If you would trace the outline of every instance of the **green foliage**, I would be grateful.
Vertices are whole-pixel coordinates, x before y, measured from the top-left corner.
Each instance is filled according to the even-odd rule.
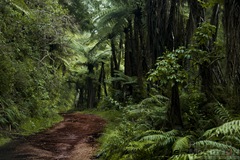
[[[168,122],[167,111],[169,104],[169,99],[165,97],[160,95],[156,95],[149,98],[147,98],[143,100],[138,104],[134,105],[130,105],[124,108],[124,113],[126,114],[126,118],[130,121],[131,121],[135,122],[139,124],[143,124],[146,128],[151,129],[153,128],[156,129],[164,128],[165,126]]]
[[[205,114],[204,113],[203,114],[201,109],[204,103],[206,103],[206,96],[196,88],[189,86],[187,87],[185,91],[182,91],[180,97],[181,106],[183,114],[183,122],[187,128],[196,129],[202,130],[200,129],[203,129],[198,127],[204,127],[206,123],[207,118]]]
[[[72,89],[67,85],[65,76],[66,70],[63,69],[64,63],[63,59],[65,58],[64,45],[68,43],[63,37],[65,34],[66,29],[70,28],[70,27],[66,20],[67,12],[59,5],[57,0],[51,1],[47,0],[39,1],[28,1],[26,6],[23,0],[0,1],[0,16],[2,17],[0,21],[0,46],[1,48],[0,55],[0,128],[1,132],[10,131],[19,131],[22,125],[26,123],[30,118],[37,119],[42,118],[41,123],[36,122],[34,130],[44,125],[43,120],[49,119],[55,117],[56,113],[60,111],[65,111],[71,107],[73,102]]]
[[[222,4],[225,2],[222,0],[211,0],[207,1],[199,0],[197,1],[203,6],[201,7],[208,8],[212,7],[216,4]]]
[[[183,83],[186,81],[187,75],[185,71],[179,63],[180,57],[183,50],[180,48],[172,52],[168,51],[164,53],[164,55],[157,60],[156,65],[156,69],[150,71],[148,78],[148,80],[153,82],[157,82],[159,81],[161,85],[169,85],[173,86],[176,82],[179,83]]]
[[[174,142],[174,143],[172,147],[172,150],[174,154],[179,153],[177,154],[182,153],[187,153],[189,150],[191,146],[190,145],[191,140],[192,142],[193,136],[191,135],[186,135],[188,136],[180,137]]]
[[[206,22],[205,23],[201,23],[201,24],[195,31],[193,37],[193,44],[187,49],[186,50],[186,54],[190,56],[193,61],[193,65],[203,65],[205,62],[209,64],[213,62],[214,60],[219,58],[219,55],[217,55],[213,54],[212,46],[215,46],[215,44],[212,44],[212,38],[215,33],[216,35],[216,26],[209,24],[211,23]]]
[[[191,141],[185,138],[181,139],[180,145],[181,143],[183,147],[177,147],[181,149],[188,148],[190,149],[183,153],[181,152],[174,155],[169,159],[176,159],[238,159],[240,156],[239,157],[240,152],[239,145],[239,138],[238,138],[240,134],[239,129],[240,129],[239,120],[235,120],[233,121],[224,123],[223,125],[208,130],[198,139],[205,138],[202,140],[196,140],[192,139]]]
[[[160,96],[153,96],[150,98],[145,99],[138,104],[124,107],[122,117],[118,126],[107,131],[105,135],[101,139],[102,144],[100,154],[102,159],[149,159],[154,155],[156,159],[159,158],[153,154],[158,150],[162,150],[161,154],[163,152],[169,153],[168,150],[164,150],[165,147],[171,144],[173,144],[175,137],[178,133],[176,130],[166,132],[158,130],[154,130],[151,128],[165,128],[167,121],[167,106],[169,105],[169,101],[166,97]]]
[[[26,119],[24,123],[23,123],[19,126],[20,130],[20,134],[27,136],[28,135],[42,131],[50,127],[54,124],[59,122],[64,119],[63,118],[57,114],[52,114],[50,117],[50,115],[47,117],[28,118]]]
[[[107,110],[111,109],[112,110],[121,110],[123,107],[121,103],[115,100],[111,97],[109,96],[107,96],[103,98],[98,104],[98,108],[100,109]]]
[[[224,123],[224,124],[220,126],[209,130],[205,132],[204,136],[209,137],[219,137],[227,135],[230,135],[235,136],[240,134],[240,120],[232,120],[234,121]]]

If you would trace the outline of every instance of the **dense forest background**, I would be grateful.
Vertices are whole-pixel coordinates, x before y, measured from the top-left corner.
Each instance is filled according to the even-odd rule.
[[[47,126],[60,119],[57,113],[75,109],[81,110],[96,108],[102,110],[118,110],[118,127],[109,127],[103,137],[99,157],[105,160],[136,159],[240,159],[240,122],[239,118],[240,88],[240,2],[235,0],[92,0],[4,0],[0,3],[0,135],[4,137],[10,133],[14,135],[20,132],[26,133],[31,128],[37,128],[43,121]]]

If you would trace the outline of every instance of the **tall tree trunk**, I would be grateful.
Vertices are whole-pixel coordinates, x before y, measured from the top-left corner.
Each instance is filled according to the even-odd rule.
[[[175,129],[181,129],[183,128],[183,124],[181,115],[180,100],[179,95],[179,91],[177,82],[176,81],[173,87],[172,87],[171,104],[170,115],[172,126]]]
[[[151,68],[152,68],[156,67],[154,66],[158,57],[162,55],[162,54],[165,50],[165,46],[167,23],[168,5],[168,1],[166,0],[147,0],[147,7],[148,35],[148,48],[149,52],[151,55]]]
[[[125,35],[125,52],[124,59],[125,57],[124,64],[124,71],[125,75],[130,76],[132,76],[131,63],[131,48],[130,33],[129,34],[130,27],[127,28],[126,27],[124,31]]]
[[[240,104],[240,98],[239,100],[240,92],[240,1],[236,0],[225,0],[224,5],[224,24],[226,40],[226,44],[227,62],[227,70],[226,68],[228,80],[228,84],[233,92],[233,93],[237,98],[233,101],[238,101],[236,102],[236,106]]]
[[[181,38],[183,35],[184,30],[183,29],[183,22],[180,12],[179,14],[179,9],[180,5],[178,1],[179,0],[172,0],[171,3],[170,13],[169,16],[167,30],[167,39],[166,43],[167,49],[171,51],[175,49],[184,43],[183,38]],[[182,118],[180,105],[179,90],[177,82],[176,81],[171,90],[171,106],[170,111],[171,115],[171,121],[173,128],[177,129],[182,128],[183,128]]]
[[[135,52],[136,65],[135,67],[137,68],[136,72],[138,83],[138,87],[137,98],[141,98],[140,99],[144,97],[144,93],[145,93],[144,89],[143,78],[143,51],[142,47],[144,46],[143,41],[142,23],[142,12],[141,8],[137,8],[135,12],[134,25],[134,38],[135,48],[134,52]]]
[[[203,7],[201,5],[198,0],[188,0],[189,5],[190,7],[190,11],[188,20],[186,29],[187,33],[186,31],[185,45],[188,46],[188,44],[190,44],[191,39],[196,28],[200,26],[199,25],[204,21],[204,16],[205,18],[204,13],[205,15]]]
[[[97,93],[98,101],[100,101],[101,97],[102,87],[102,85],[104,90],[105,96],[107,96],[107,92],[105,80],[105,71],[104,62],[101,63],[101,68],[99,77],[98,82],[98,89]]]
[[[94,73],[94,68],[93,64],[88,64],[87,68],[88,66],[89,76],[87,78],[87,88],[88,92],[87,97],[87,107],[89,108],[93,108],[95,104],[96,92],[93,81],[93,78],[91,77]]]

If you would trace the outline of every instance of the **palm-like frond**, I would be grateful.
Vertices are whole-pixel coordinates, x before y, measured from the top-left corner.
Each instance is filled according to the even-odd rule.
[[[122,6],[114,7],[110,9],[106,10],[105,10],[101,12],[97,15],[96,21],[98,21],[97,27],[99,28],[103,28],[110,24],[114,24],[118,22],[120,21],[118,20],[121,20],[129,18],[131,16],[132,16],[133,9],[131,7],[124,5]]]
[[[175,155],[169,158],[168,160],[193,160],[198,158],[198,155],[194,154],[178,154],[180,155]]]
[[[230,113],[229,112],[222,104],[218,103],[218,105],[216,105],[214,109],[215,109],[215,113],[218,115],[216,116],[220,118],[218,119],[220,119],[224,122],[228,122],[233,120],[233,119]]]
[[[208,137],[215,137],[227,135],[240,135],[240,120],[233,120],[233,121],[225,123],[224,124],[220,126],[206,131],[203,136]]]
[[[173,153],[177,153],[175,152],[179,153],[183,152],[187,152],[190,147],[191,139],[194,137],[191,135],[186,135],[188,136],[178,138],[174,143],[172,147],[172,149]]]
[[[230,144],[226,144],[219,142],[208,140],[202,140],[204,141],[199,141],[195,143],[194,144],[195,148],[200,150],[201,151],[207,152],[212,149],[216,149],[221,150],[227,152],[225,151],[231,150],[233,154],[238,155],[240,154],[240,150],[234,147]]]
[[[176,140],[177,137],[176,136],[180,133],[176,130],[172,130],[167,132],[161,132],[160,130],[160,134],[158,134],[148,135],[141,138],[140,141],[147,141],[151,143],[152,141],[153,143],[153,149],[155,145],[156,146],[165,146],[172,143]]]
[[[230,153],[228,153],[229,150],[214,149],[210,149],[204,152],[200,152],[202,153],[197,154],[197,158],[194,159],[209,160],[214,160],[225,159],[232,160],[239,159],[239,157]]]
[[[137,84],[137,77],[131,77],[126,75],[121,71],[115,71],[115,77],[113,77],[112,76],[111,81],[118,81],[122,82],[122,85],[135,84]]]
[[[24,1],[25,0],[11,0],[10,3],[18,9],[23,12],[27,15],[30,15],[30,10]]]

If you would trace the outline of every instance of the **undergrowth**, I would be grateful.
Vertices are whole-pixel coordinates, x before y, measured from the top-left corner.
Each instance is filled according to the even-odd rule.
[[[190,109],[184,113],[186,113],[184,121],[184,125],[189,125],[182,130],[175,130],[170,128],[167,114],[169,106],[169,101],[166,97],[160,96],[153,96],[142,101],[138,104],[129,105],[122,109],[122,113],[120,118],[113,128],[107,128],[104,134],[100,139],[101,147],[98,153],[98,157],[103,160],[137,160],[141,159],[154,160],[186,160],[194,159],[192,160],[206,159],[210,160],[217,159],[240,159],[240,122],[239,117],[233,117],[231,112],[218,102],[206,104],[201,103],[204,99],[204,95],[195,93],[193,94],[183,95],[186,99],[182,105],[190,105],[185,107],[185,109]],[[207,108],[208,115],[204,115],[204,112]],[[191,112],[198,113],[196,118]]]
[[[29,118],[23,123],[21,124],[19,128],[20,128],[20,134],[25,136],[42,131],[50,127],[54,124],[59,122],[63,120],[63,116],[62,118],[59,114],[52,114],[52,116],[46,117]]]

